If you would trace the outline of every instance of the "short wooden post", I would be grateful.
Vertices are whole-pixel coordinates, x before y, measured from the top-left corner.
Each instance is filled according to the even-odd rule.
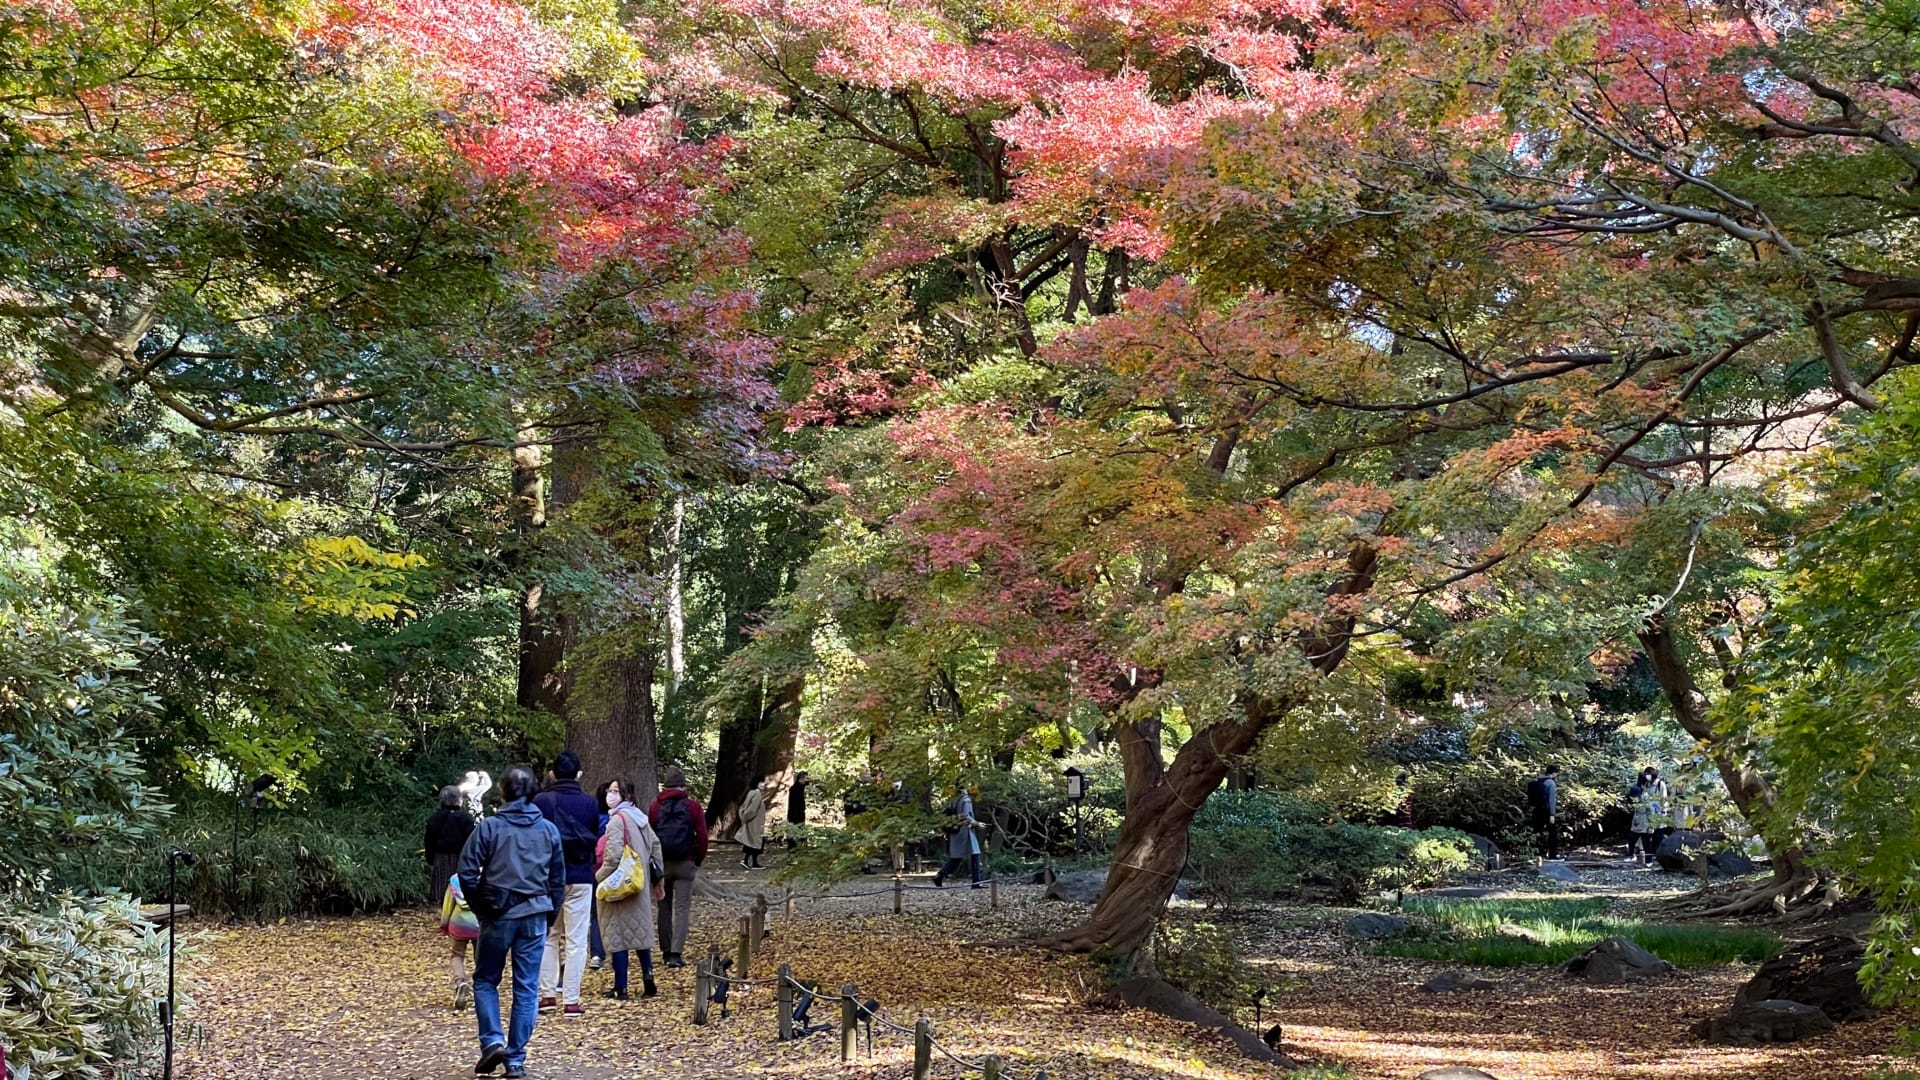
[[[782,963],[777,970],[778,1041],[791,1041],[794,1037],[792,1012],[795,1002],[790,965]]]
[[[922,1015],[916,1022],[914,1036],[914,1049],[913,1080],[930,1080],[932,1064],[932,1036],[930,1020]]]
[[[896,873],[892,881],[892,896],[893,914],[898,915],[903,914],[903,903],[904,889],[903,880],[900,874]]]
[[[708,961],[697,961],[694,988],[695,997],[692,1020],[694,1025],[703,1026],[707,1024],[710,999],[712,995],[712,982]]]
[[[744,915],[739,918],[739,930],[737,964],[733,977],[742,980],[751,979],[751,965],[754,942],[752,936],[752,919],[750,915]]]
[[[784,900],[784,904],[783,921],[789,921],[793,918],[794,896],[793,890],[789,887]]]
[[[842,987],[841,1014],[841,1036],[840,1059],[843,1064],[852,1064],[857,1050],[858,992],[856,985],[848,982]]]
[[[998,1055],[988,1055],[983,1062],[983,1080],[1001,1080],[1002,1073],[1001,1060]]]
[[[756,897],[756,901],[751,913],[753,920],[752,932],[755,950],[758,951],[766,936],[766,929],[769,907],[767,896],[763,893],[758,893]]]

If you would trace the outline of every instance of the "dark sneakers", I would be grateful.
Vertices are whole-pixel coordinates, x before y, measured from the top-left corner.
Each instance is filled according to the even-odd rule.
[[[486,1075],[490,1074],[504,1063],[507,1057],[507,1050],[504,1044],[494,1044],[484,1049],[481,1056],[474,1066],[474,1074],[479,1075]]]
[[[504,1080],[523,1080],[527,1076],[524,1066],[509,1066],[503,1074]]]
[[[644,980],[643,985],[643,997],[650,998],[657,996],[657,986],[654,980],[649,977]]]

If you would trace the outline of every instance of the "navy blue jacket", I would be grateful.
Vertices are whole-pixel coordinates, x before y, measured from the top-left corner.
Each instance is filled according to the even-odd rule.
[[[565,870],[558,830],[524,799],[505,804],[496,815],[483,819],[475,828],[462,851],[458,871],[463,891],[469,896],[476,895],[482,881],[512,898],[501,915],[502,920],[549,913],[561,909],[565,891]]]
[[[600,836],[600,820],[601,808],[590,795],[584,792],[577,779],[554,781],[548,789],[536,795],[533,800],[534,806],[558,828],[562,814],[572,818],[586,837]],[[577,863],[568,861],[565,865],[565,881],[567,885],[594,884],[595,869],[592,846],[589,842],[584,859]]]

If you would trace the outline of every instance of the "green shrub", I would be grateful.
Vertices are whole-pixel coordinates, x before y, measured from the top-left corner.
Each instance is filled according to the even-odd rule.
[[[1424,887],[1471,868],[1477,853],[1463,833],[1442,829],[1418,831],[1325,820],[1323,809],[1301,800],[1265,792],[1243,791],[1216,793],[1196,816],[1190,840],[1189,865],[1209,900],[1229,906],[1303,892],[1318,892],[1345,903],[1384,889]]]
[[[180,899],[198,911],[232,913],[265,920],[300,914],[344,914],[374,912],[425,903],[429,878],[422,852],[422,828],[431,803],[420,809],[418,817],[399,808],[384,814],[341,807],[311,815],[289,810],[264,810],[256,827],[251,813],[242,817],[236,873],[232,809],[208,798],[183,807],[172,828],[172,844],[197,853],[197,865],[181,870]],[[158,848],[134,867],[129,887],[147,899],[163,899],[167,881],[165,851]]]
[[[46,598],[52,584],[31,567],[14,563],[11,549],[0,560],[0,897],[11,907],[55,889],[106,887],[111,871],[142,846],[165,811],[146,786],[126,727],[147,715],[151,704],[134,676],[147,639],[112,606],[96,610],[69,607]],[[22,541],[9,530],[0,529],[0,549]]]
[[[1163,919],[1155,930],[1154,961],[1162,978],[1224,1015],[1234,1019],[1244,1012],[1250,1016],[1255,998],[1265,988],[1244,959],[1232,930],[1205,922],[1180,926]]]
[[[37,1080],[96,1080],[147,1072],[160,1036],[158,1004],[164,997],[166,968],[163,936],[141,920],[134,905],[122,898],[86,898],[66,895],[52,898],[45,910],[0,909],[0,1046],[7,1047],[10,1065]]]
[[[1412,802],[1415,824],[1424,827],[1447,827],[1487,837],[1509,851],[1530,850],[1535,843],[1526,788],[1544,767],[1541,758],[1523,759],[1502,754],[1489,754],[1466,761],[1419,766],[1412,770]],[[1621,807],[1629,777],[1619,774],[1632,771],[1634,759],[1570,751],[1548,756],[1564,768],[1559,778],[1559,801],[1562,827],[1568,839],[1601,832],[1605,816]]]

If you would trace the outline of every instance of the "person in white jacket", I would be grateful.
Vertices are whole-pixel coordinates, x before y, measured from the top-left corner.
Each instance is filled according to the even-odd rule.
[[[759,861],[765,846],[765,821],[768,801],[765,789],[768,785],[766,778],[756,778],[752,787],[742,802],[738,812],[740,824],[733,838],[743,847],[742,867],[749,870],[766,869]]]

